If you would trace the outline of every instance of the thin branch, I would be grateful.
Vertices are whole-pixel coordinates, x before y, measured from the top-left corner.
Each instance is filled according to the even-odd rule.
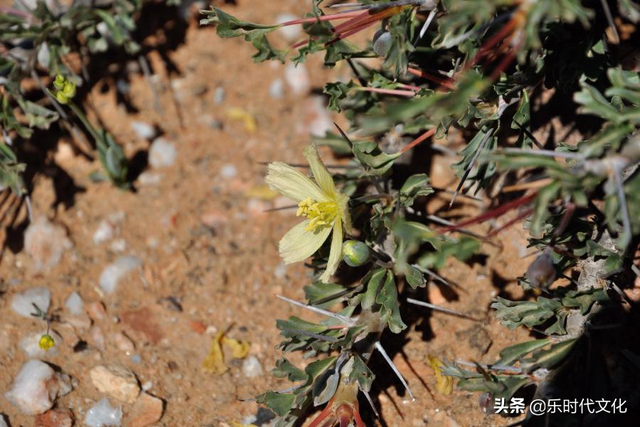
[[[382,346],[379,341],[376,340],[375,347],[380,353],[396,375],[403,385],[414,402],[416,400],[408,385],[406,381],[393,362],[390,358],[385,350]]]
[[[355,320],[351,318],[326,310],[299,302],[280,295],[274,295],[278,298],[293,305],[306,309],[310,311],[330,317],[337,319],[341,321],[350,326],[355,325]]]

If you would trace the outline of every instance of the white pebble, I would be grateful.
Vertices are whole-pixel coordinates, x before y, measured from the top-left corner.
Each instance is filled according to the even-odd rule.
[[[295,42],[299,40],[303,35],[302,29],[300,25],[291,25],[280,28],[278,33],[282,35],[285,40],[289,42]],[[289,13],[282,13],[277,16],[276,21],[277,24],[280,24],[298,19],[298,17]]]
[[[103,270],[100,276],[99,281],[100,288],[106,293],[113,293],[116,289],[120,280],[128,274],[139,267],[141,265],[141,261],[137,257],[131,256],[121,256]]]
[[[154,168],[158,168],[169,167],[173,165],[175,161],[177,153],[177,150],[174,144],[165,138],[160,137],[154,140],[149,150],[149,164]]]
[[[242,367],[242,371],[245,376],[249,378],[253,378],[263,375],[263,370],[260,361],[254,356],[248,356],[244,361]]]
[[[47,312],[49,308],[51,299],[50,291],[46,288],[40,287],[38,288],[31,288],[15,295],[12,300],[11,307],[16,313],[24,317],[33,318],[31,314],[37,312],[33,304],[37,305],[40,310]]]
[[[162,181],[163,175],[162,173],[146,171],[139,176],[137,181],[139,185],[144,186],[153,186],[158,185]]]
[[[127,249],[127,245],[126,240],[121,238],[122,239],[117,239],[113,241],[110,245],[110,250],[117,253],[121,253],[125,251]]]
[[[93,235],[93,242],[97,245],[104,242],[111,240],[114,236],[116,232],[114,225],[108,220],[103,220],[99,225]]]
[[[223,178],[228,179],[234,178],[237,174],[237,170],[235,166],[230,164],[226,164],[220,169],[220,174]]]
[[[225,89],[223,87],[219,87],[215,90],[213,98],[215,104],[219,105],[220,104],[224,101],[226,93]]]
[[[112,426],[119,427],[123,416],[121,407],[113,408],[107,398],[104,398],[101,400],[88,410],[85,419],[85,424],[90,427],[95,427]]]
[[[20,341],[19,348],[30,358],[44,359],[49,355],[56,355],[58,352],[58,348],[63,340],[59,334],[53,331],[49,331],[49,335],[54,339],[55,346],[48,350],[43,350],[39,345],[40,338],[48,332],[45,330],[37,333],[33,333],[26,336]]]
[[[70,294],[65,303],[65,306],[70,313],[76,316],[80,316],[85,313],[84,308],[84,303],[81,297],[76,291]]]
[[[273,80],[270,86],[269,91],[270,96],[274,99],[279,99],[283,97],[284,95],[284,82],[282,79],[278,78],[274,80]]]
[[[143,139],[152,140],[156,135],[156,129],[151,125],[147,123],[139,121],[135,121],[131,123],[131,127],[138,137]]]
[[[7,421],[7,419],[5,415],[0,414],[0,427],[9,427],[9,425]]]
[[[47,364],[38,360],[30,360],[23,365],[14,382],[10,390],[4,396],[23,413],[30,415],[41,414],[52,408],[57,397],[69,393],[72,389],[70,382],[70,378],[66,375],[57,373]]]
[[[299,95],[303,95],[308,93],[311,89],[311,83],[309,75],[306,68],[303,63],[297,66],[293,63],[289,63],[285,69],[285,78],[289,86],[294,94]]]
[[[30,224],[25,232],[24,237],[25,250],[34,261],[34,268],[37,270],[54,268],[60,262],[63,252],[71,248],[73,243],[67,238],[65,229],[48,221],[45,217],[40,217]]]

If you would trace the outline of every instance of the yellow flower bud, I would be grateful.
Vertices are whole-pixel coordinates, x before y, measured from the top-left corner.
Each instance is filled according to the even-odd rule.
[[[41,349],[47,351],[55,346],[55,342],[54,338],[50,335],[49,334],[41,335],[38,345]]]

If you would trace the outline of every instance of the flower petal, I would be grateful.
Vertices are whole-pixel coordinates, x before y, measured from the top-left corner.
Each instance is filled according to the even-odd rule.
[[[328,283],[331,277],[337,270],[342,258],[342,251],[343,237],[342,222],[338,219],[334,225],[330,253],[326,269],[319,279],[321,282]]]
[[[326,194],[330,196],[336,193],[337,191],[332,177],[320,159],[318,153],[316,145],[309,145],[304,151],[304,155],[310,166],[313,176],[320,187]]]
[[[285,234],[281,240],[279,246],[279,251],[281,256],[286,264],[294,263],[303,261],[315,253],[320,248],[331,232],[331,227],[327,227],[319,228],[313,231],[306,230],[310,222],[309,220],[305,220],[294,227]]]
[[[309,178],[296,169],[282,162],[276,162],[268,164],[268,173],[266,177],[266,182],[270,188],[297,202],[310,198],[317,201],[325,201],[327,198],[319,187]]]

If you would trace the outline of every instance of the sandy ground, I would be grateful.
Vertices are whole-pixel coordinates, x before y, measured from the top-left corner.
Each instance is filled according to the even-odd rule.
[[[308,131],[326,126],[327,119],[316,113],[321,99],[311,94],[294,94],[286,83],[283,97],[275,100],[268,91],[274,79],[284,79],[284,65],[251,64],[252,47],[239,40],[219,40],[212,29],[200,29],[192,23],[181,46],[166,55],[179,69],[171,76],[161,54],[149,55],[164,112],[157,112],[148,81],[138,73],[132,73],[129,100],[136,111],[128,111],[116,98],[113,80],[96,85],[89,96],[96,113],[90,116],[101,121],[125,147],[128,157],[143,161],[150,142],[137,136],[130,124],[137,120],[153,125],[178,148],[175,165],[159,169],[147,167],[136,183],[136,191],[122,191],[106,183],[93,183],[88,175],[100,165],[74,152],[68,139],[61,138],[48,160],[69,175],[63,186],[60,175],[38,176],[32,196],[35,213],[63,226],[73,246],[53,269],[38,271],[25,251],[5,251],[0,266],[0,392],[4,393],[27,358],[17,344],[26,334],[43,330],[43,322],[17,316],[9,306],[13,295],[28,288],[47,287],[52,293],[52,312],[65,319],[64,301],[74,291],[81,295],[94,323],[89,329],[55,321],[51,328],[63,337],[56,354],[48,354],[45,360],[77,380],[73,392],[57,400],[57,407],[71,409],[80,426],[88,408],[105,396],[94,387],[88,373],[95,365],[114,364],[130,368],[149,393],[164,400],[165,410],[159,426],[222,426],[257,413],[258,405],[250,399],[265,390],[287,386],[268,374],[280,354],[274,348],[279,342],[275,319],[307,314],[276,299],[274,293],[301,300],[308,273],[302,265],[284,266],[277,255],[277,243],[295,219],[293,210],[265,214],[264,210],[286,204],[285,200],[263,198],[264,161],[301,162]],[[427,354],[467,360],[494,361],[500,349],[525,337],[523,333],[507,334],[487,308],[496,294],[519,296],[515,280],[526,269],[524,232],[516,226],[495,240],[503,249],[485,245],[481,255],[468,264],[452,263],[439,273],[459,286],[452,291],[430,284],[429,291],[420,290],[416,296],[487,320],[476,322],[403,306],[403,315],[412,326],[402,337],[386,337],[387,347],[418,398],[412,402],[381,360],[373,360],[377,380],[372,393],[383,417],[371,425],[406,426],[475,426],[506,425],[515,420],[484,416],[478,405],[478,395],[457,391],[448,397],[437,394],[432,370],[426,365]],[[250,355],[258,357],[265,374],[249,379],[242,372],[242,361],[231,361],[229,371],[222,375],[202,373],[201,367],[216,331],[226,331],[229,337],[250,342]],[[230,10],[247,20],[271,22],[282,9],[298,15],[306,11],[300,2],[277,0],[254,7],[245,0]],[[137,256],[143,266],[120,281],[116,293],[105,295],[98,286],[99,275],[110,262],[123,255]],[[321,88],[325,81],[348,75],[348,69],[321,70],[318,57],[306,66],[314,88]],[[436,185],[454,185],[454,178],[446,166],[452,159],[435,156],[429,171]],[[22,414],[4,398],[0,398],[0,413],[8,416],[12,426],[35,426],[35,417]],[[114,239],[96,245],[92,237],[103,220],[116,217]],[[255,133],[248,130],[244,122],[229,117],[230,109],[246,111],[257,121]],[[462,202],[462,212],[473,214],[479,207]],[[433,197],[429,210],[445,203],[445,198]],[[111,400],[127,413],[132,405]],[[122,344],[122,334],[132,341],[135,348]]]

